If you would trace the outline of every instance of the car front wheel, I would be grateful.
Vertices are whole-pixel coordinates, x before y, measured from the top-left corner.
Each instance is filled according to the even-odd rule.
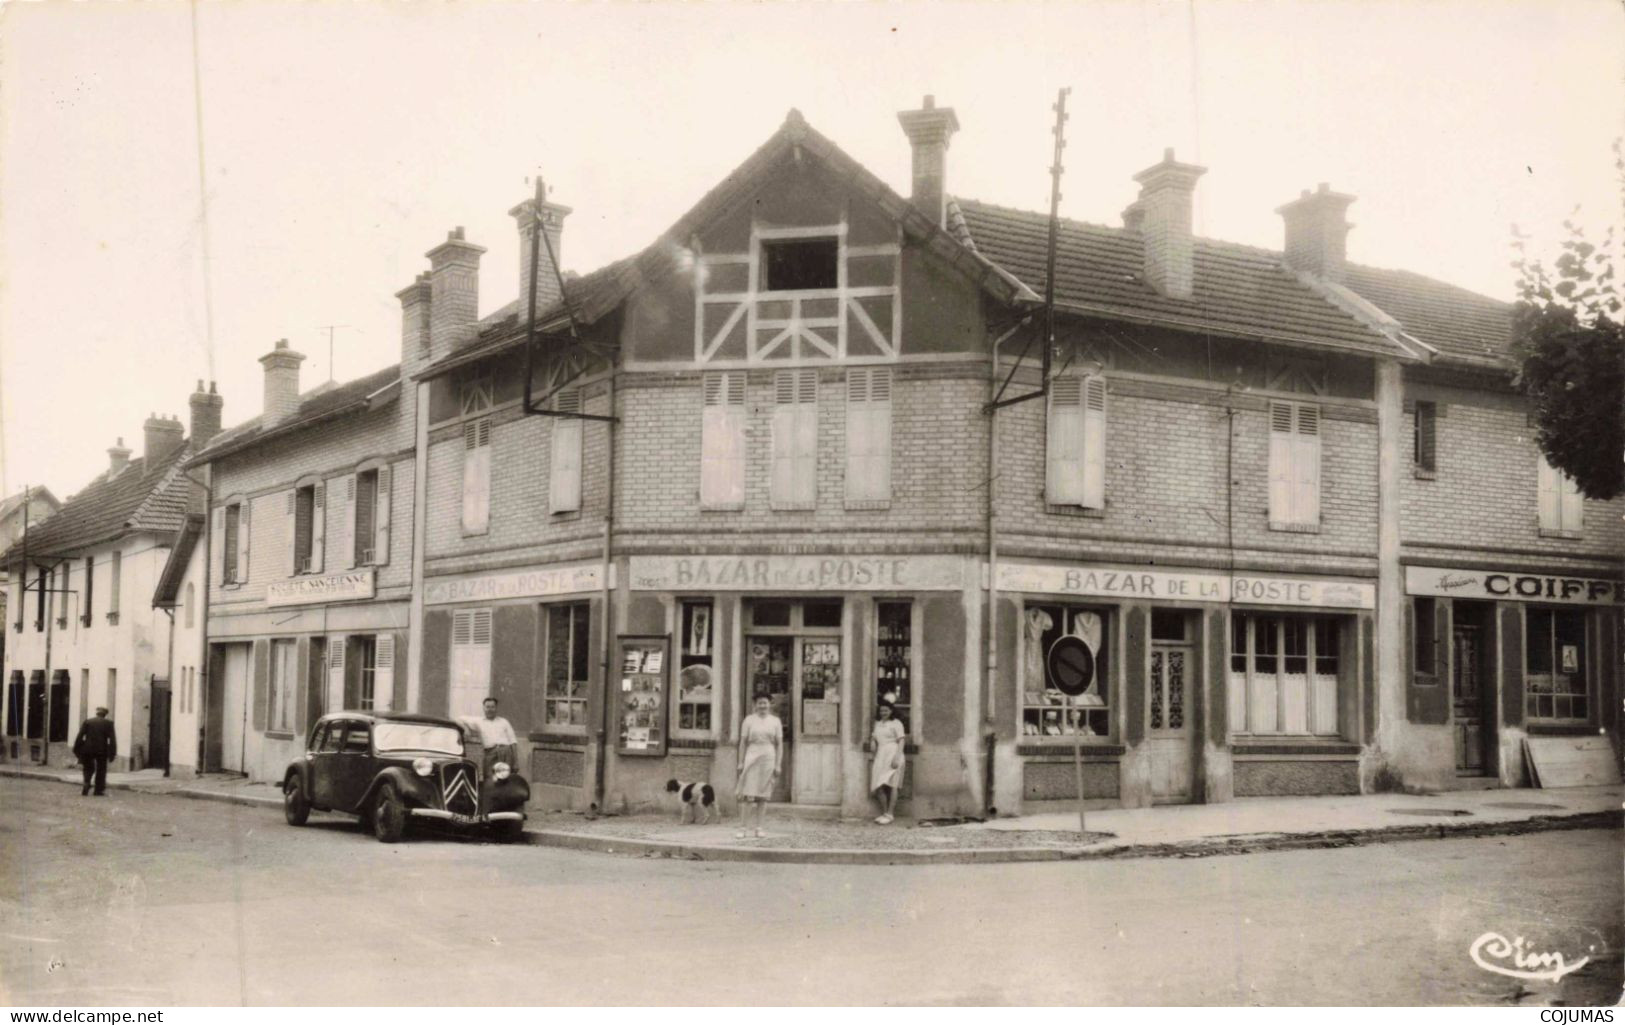
[[[290,776],[284,786],[284,809],[286,821],[293,826],[302,826],[306,824],[311,810],[311,805],[308,798],[304,793],[301,780],[296,776]]]
[[[404,833],[407,815],[405,806],[393,785],[385,782],[380,788],[376,799],[372,807],[372,822],[374,835],[380,842],[393,843],[399,840]]]

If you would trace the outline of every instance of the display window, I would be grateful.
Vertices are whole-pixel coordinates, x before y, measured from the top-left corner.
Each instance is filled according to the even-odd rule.
[[[1340,675],[1340,623],[1336,617],[1304,615],[1232,613],[1229,690],[1231,727],[1235,734],[1337,736]]]
[[[1584,612],[1530,607],[1526,613],[1525,678],[1526,708],[1529,720],[1552,722],[1583,723],[1589,720],[1587,676],[1586,616]]]
[[[1096,607],[1056,603],[1028,604],[1023,613],[1021,719],[1022,736],[1030,738],[1108,738],[1111,733],[1111,697],[1109,684],[1110,648],[1110,610]],[[1093,654],[1093,680],[1084,694],[1070,700],[1055,684],[1049,656],[1057,641],[1068,635],[1081,638]]]

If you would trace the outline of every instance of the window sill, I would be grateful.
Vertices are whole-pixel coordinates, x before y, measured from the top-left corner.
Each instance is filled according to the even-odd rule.
[[[1073,745],[1069,738],[1047,738],[1041,741],[1033,738],[1024,737],[1017,745],[1017,755],[1034,756],[1070,757]],[[1125,747],[1119,743],[1097,740],[1085,740],[1082,745],[1083,757],[1117,757],[1125,754]]]
[[[734,513],[743,512],[745,507],[743,503],[735,504],[702,505],[700,508],[701,513]]]
[[[1554,722],[1530,721],[1527,725],[1527,731],[1530,736],[1576,736],[1597,734],[1597,727],[1581,722]]]
[[[778,512],[811,512],[816,511],[816,503],[774,503],[770,505],[771,511]]]
[[[80,625],[83,627],[88,628],[92,627],[94,622],[92,617],[88,616],[80,618]],[[39,625],[38,629],[43,629],[43,627]]]
[[[889,499],[864,500],[854,499],[846,499],[844,508],[849,511],[882,511],[890,509],[891,503]]]
[[[119,612],[110,612],[106,614],[106,621],[112,625],[117,625],[119,621]]]
[[[719,746],[715,737],[690,736],[671,736],[668,741],[668,749],[711,750]]]
[[[1097,508],[1066,504],[1046,503],[1046,512],[1051,515],[1091,519],[1105,519],[1106,511],[1104,507]]]
[[[527,734],[527,739],[534,743],[545,745],[564,745],[572,747],[585,747],[589,741],[585,733],[568,733],[538,732],[534,731]]]
[[[1422,480],[1436,480],[1438,475],[1437,471],[1420,467],[1413,467],[1413,475],[1415,479]]]
[[[1360,745],[1338,738],[1289,738],[1273,739],[1254,737],[1243,738],[1237,737],[1232,742],[1233,753],[1237,756],[1272,756],[1333,755],[1353,758],[1359,756]]]
[[[1318,523],[1294,523],[1271,520],[1269,526],[1270,531],[1305,534],[1319,534],[1322,526]]]
[[[549,515],[550,519],[560,522],[568,522],[580,519],[582,514],[580,509],[572,509],[570,510],[550,510]]]
[[[1545,528],[1540,528],[1537,535],[1542,538],[1569,540],[1583,540],[1584,536],[1582,531],[1561,530]]]

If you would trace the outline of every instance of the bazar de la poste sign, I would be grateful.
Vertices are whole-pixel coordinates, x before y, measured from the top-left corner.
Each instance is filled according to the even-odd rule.
[[[1370,609],[1375,608],[1375,586],[1369,581],[1329,578],[1270,576],[1252,574],[1067,565],[1017,561],[1000,562],[997,587],[1002,591],[1159,600]]]
[[[300,576],[267,585],[266,604],[271,607],[371,599],[374,595],[374,569],[368,568],[311,576]]]
[[[841,590],[848,591],[907,590],[958,590],[965,585],[966,562],[955,556],[915,555],[723,555],[719,556],[637,556],[630,559],[631,588],[641,590]]]
[[[1591,605],[1610,605],[1625,604],[1625,581],[1534,573],[1512,570],[1463,570],[1421,566],[1407,566],[1405,578],[1407,593],[1413,595]]]
[[[423,586],[424,603],[428,605],[453,604],[463,602],[542,597],[600,591],[605,587],[604,567],[600,561],[590,561],[523,570],[461,575],[427,580]],[[614,587],[614,568],[610,566],[609,587]]]

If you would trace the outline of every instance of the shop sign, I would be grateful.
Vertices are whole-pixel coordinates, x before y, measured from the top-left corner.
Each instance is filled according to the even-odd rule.
[[[272,607],[371,599],[374,595],[374,571],[370,568],[315,576],[300,576],[267,585],[266,605]]]
[[[424,584],[424,603],[432,605],[550,596],[603,590],[603,566],[599,561],[538,569],[462,576],[443,579],[431,579]]]
[[[634,556],[629,560],[632,590],[770,591],[891,591],[958,590],[965,586],[964,560],[953,556],[791,556],[749,555],[741,556]]]
[[[1406,566],[1406,590],[1407,594],[1494,600],[1520,600],[1553,603],[1592,605],[1625,604],[1625,582],[1604,579],[1527,573],[1510,570],[1492,571],[1447,569],[1421,566]]]
[[[1197,571],[1177,571],[1010,562],[999,563],[998,586],[1003,591],[1165,601],[1186,601],[1374,609],[1376,588],[1373,583],[1323,578],[1266,576],[1247,574],[1228,575]]]

